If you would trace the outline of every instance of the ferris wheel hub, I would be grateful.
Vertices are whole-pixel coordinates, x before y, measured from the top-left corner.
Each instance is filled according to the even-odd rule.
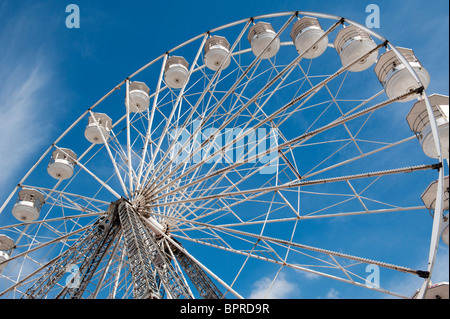
[[[131,201],[131,205],[135,211],[139,213],[147,222],[146,223],[150,230],[156,234],[157,236],[161,236],[161,232],[167,234],[169,230],[169,228],[166,222],[162,220],[159,216],[156,216],[147,208],[144,206],[150,201],[144,196],[140,194],[134,197]]]

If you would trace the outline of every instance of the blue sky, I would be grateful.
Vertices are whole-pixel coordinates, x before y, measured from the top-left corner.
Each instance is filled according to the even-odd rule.
[[[232,0],[224,2],[198,1],[88,1],[84,0],[66,1],[24,1],[2,0],[0,4],[0,76],[3,80],[0,93],[0,203],[4,200],[28,169],[61,133],[69,125],[91,105],[127,76],[149,61],[181,43],[210,29],[238,20],[262,14],[296,10],[329,13],[349,18],[363,24],[368,14],[365,10],[368,4],[377,4],[380,9],[381,26],[376,31],[396,45],[413,49],[416,55],[427,69],[432,79],[427,92],[448,95],[449,7],[448,1],[356,1],[244,1]],[[327,288],[319,289],[319,279],[306,276],[293,270],[282,272],[274,288],[272,297],[291,298],[301,297],[314,298],[338,298],[379,297],[339,283],[325,284]],[[267,274],[258,272],[260,266],[255,264],[256,273],[248,278],[246,296],[257,296],[267,285],[276,268],[270,269]],[[79,29],[67,29],[65,23],[67,15],[64,8],[72,2],[80,7],[81,25]],[[444,268],[435,274],[439,279],[448,281],[448,246],[439,255],[438,261]],[[406,292],[410,283],[393,281],[386,286],[403,285]]]
[[[1,88],[2,126],[2,137],[8,134],[10,138],[2,139],[2,152],[9,156],[2,156],[2,187],[8,187],[3,181],[20,179],[23,169],[33,163],[43,149],[60,134],[63,128],[125,77],[147,62],[188,39],[214,27],[259,14],[296,10],[323,12],[344,16],[363,23],[367,15],[365,8],[371,1],[281,1],[227,1],[227,5],[202,1],[185,2],[181,1],[158,2],[152,1],[134,1],[130,3],[121,1],[101,2],[78,1],[81,13],[81,29],[69,29],[65,28],[65,9],[69,2],[59,1],[23,1],[19,2],[2,1],[0,9],[2,27],[0,32],[1,50],[1,74],[7,85]],[[401,1],[379,1],[381,24],[377,31],[392,42],[402,46],[412,48],[433,77],[429,91],[447,94],[448,84],[440,79],[448,79],[448,27],[448,4],[444,1],[425,2],[417,0],[403,6]],[[19,98],[13,95],[23,89],[27,93],[16,108],[7,107]],[[14,165],[13,170],[9,164],[19,162],[25,166]],[[26,125],[19,125],[17,121]]]

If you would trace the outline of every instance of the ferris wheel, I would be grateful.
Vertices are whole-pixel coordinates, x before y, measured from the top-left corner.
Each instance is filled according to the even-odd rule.
[[[323,284],[344,283],[355,289],[367,289],[402,298],[448,297],[448,283],[432,284],[432,275],[439,243],[448,244],[449,187],[447,178],[449,107],[448,96],[426,93],[431,77],[412,50],[397,46],[361,24],[339,16],[309,12],[284,12],[245,19],[207,31],[164,53],[126,78],[90,107],[54,141],[13,190],[0,209],[0,297],[5,298],[248,298],[248,283],[262,277],[271,278],[263,296],[270,296],[270,291],[284,271],[293,271],[298,280],[307,280],[304,275],[324,279]],[[367,266],[377,267],[387,276],[421,279],[414,292],[367,282]],[[419,269],[415,257],[421,260]]]

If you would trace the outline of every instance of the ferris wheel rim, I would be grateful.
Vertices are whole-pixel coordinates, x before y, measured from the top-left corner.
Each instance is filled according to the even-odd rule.
[[[174,47],[141,67],[123,80],[86,110],[53,142],[32,167],[13,190],[0,208],[0,215],[8,203],[21,184],[25,181],[28,176],[34,169],[63,137],[90,112],[103,101],[113,93],[118,90],[131,79],[144,70],[161,59],[166,58],[170,53],[175,51],[180,48],[185,46],[198,39],[206,36],[213,32],[228,28],[232,26],[259,19],[278,17],[291,15],[295,16],[302,15],[309,15],[315,17],[339,21],[342,23],[346,22],[352,25],[357,26],[376,38],[386,43],[394,51],[396,55],[403,63],[411,74],[422,87],[423,86],[415,71],[411,67],[409,62],[405,60],[403,56],[395,47],[392,43],[376,32],[355,21],[340,16],[321,13],[317,12],[301,11],[287,11],[283,12],[269,14],[265,14],[239,20],[226,24],[204,32]],[[429,104],[428,95],[425,88],[423,90],[423,94],[426,100],[427,106],[427,110]],[[432,130],[435,140],[438,135],[435,135],[436,128]],[[443,163],[442,156],[440,162]],[[440,148],[438,148],[438,152],[440,153]],[[155,94],[154,92],[151,96]]]
[[[18,184],[12,191],[0,208],[0,215],[4,209],[20,186],[36,167],[62,138],[92,110],[113,93],[121,88],[128,81],[144,70],[161,59],[166,58],[171,53],[182,47],[183,47],[200,38],[214,32],[247,22],[251,22],[256,19],[261,19],[292,15],[296,16],[301,15],[309,15],[314,17],[327,19],[344,22],[357,26],[367,32],[374,37],[386,43],[395,53],[418,83],[423,87],[422,83],[414,70],[392,43],[381,35],[373,30],[353,20],[340,16],[308,11],[287,11],[277,13],[265,14],[239,20],[226,24],[204,32],[176,46],[152,60],[131,74],[114,87],[85,111],[49,146],[38,160],[30,169]],[[423,89],[423,95],[426,101],[427,111],[431,107],[426,89]],[[436,127],[431,130],[436,141],[438,137]],[[443,163],[442,155],[439,162]],[[437,150],[440,156],[440,146]]]
[[[186,41],[163,54],[145,65],[133,73],[117,85],[104,96],[90,107],[55,140],[39,159],[25,175],[21,181],[16,187],[0,209],[0,213],[6,206],[19,188],[33,171],[57,144],[67,133],[89,114],[92,114],[92,110],[115,91],[121,88],[124,84],[128,86],[130,79],[134,77],[145,69],[162,59],[165,59],[174,51],[204,37],[204,41],[210,33],[219,31],[228,27],[259,19],[270,18],[290,15],[293,17],[300,15],[309,15],[321,18],[332,19],[337,21],[346,22],[359,27],[378,39],[383,41],[387,45],[394,51],[399,59],[405,61],[405,64],[411,74],[418,82],[423,87],[423,86],[414,70],[409,66],[409,62],[405,60],[403,56],[390,42],[386,40],[380,35],[372,30],[365,27],[356,22],[341,17],[318,13],[297,11],[286,12],[263,15],[251,18],[239,20],[222,26],[203,33]],[[433,224],[433,237],[431,245],[437,247],[436,238],[439,240],[439,236],[434,236],[435,233],[439,230],[440,224],[437,220]],[[429,114],[431,113],[430,119],[434,118],[433,114],[426,90],[423,88],[423,92]],[[435,141],[438,141],[438,133],[435,121],[430,121],[433,123],[432,130],[435,137]],[[437,149],[440,157],[441,165],[443,161],[439,146]],[[425,293],[428,282],[426,286],[425,283],[420,293]],[[439,180],[443,179],[443,169],[439,174]],[[432,257],[430,254],[430,261],[434,263],[436,256]],[[129,117],[128,107],[126,117]],[[130,187],[132,190],[131,181],[130,177]],[[116,194],[118,198],[122,196]],[[442,214],[442,206],[440,209]],[[433,268],[431,264],[431,269]]]

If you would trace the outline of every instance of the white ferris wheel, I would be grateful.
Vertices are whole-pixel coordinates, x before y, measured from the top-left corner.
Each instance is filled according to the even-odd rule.
[[[290,270],[326,279],[325,283],[339,282],[403,298],[448,297],[448,283],[434,284],[432,275],[439,244],[448,244],[448,167],[449,147],[448,134],[449,112],[448,96],[426,92],[431,77],[411,49],[396,46],[369,28],[343,17],[311,12],[284,12],[245,19],[207,31],[164,53],[126,78],[90,107],[53,142],[12,191],[0,208],[0,298],[247,298],[249,279],[270,275],[266,296],[284,271]],[[377,267],[386,275],[420,278],[416,290],[406,294],[398,287],[367,284],[367,266]],[[421,268],[411,261],[420,254]]]

